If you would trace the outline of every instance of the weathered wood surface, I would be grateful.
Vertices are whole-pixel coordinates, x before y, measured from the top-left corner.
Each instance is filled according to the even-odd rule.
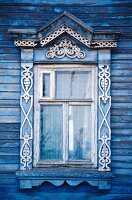
[[[82,199],[95,200],[122,199],[127,200],[132,199],[132,179],[131,175],[132,167],[132,102],[132,48],[131,50],[132,44],[132,28],[131,1],[127,0],[121,1],[117,1],[106,0],[108,1],[79,0],[76,2],[72,0],[67,0],[63,3],[59,0],[50,0],[49,2],[46,0],[34,0],[32,3],[31,0],[5,0],[7,1],[0,0],[0,84],[0,199],[8,200],[17,199],[21,200],[25,199],[27,200],[34,199],[38,200],[43,199],[62,199],[60,200],[67,199],[78,200]],[[20,107],[19,103],[20,93],[20,50],[14,46],[13,42],[8,33],[8,28],[33,28],[37,29],[46,24],[64,10],[70,12],[90,26],[91,26],[97,30],[101,29],[119,31],[121,34],[117,48],[112,51],[111,74],[111,88],[112,102],[111,117],[112,139],[111,147],[112,149],[112,170],[115,174],[115,178],[112,183],[112,189],[104,193],[100,191],[95,187],[89,186],[85,183],[78,186],[72,187],[65,184],[60,187],[56,187],[47,182],[40,187],[36,187],[31,190],[20,191],[19,187],[19,183],[14,173],[19,169],[19,142],[20,120]]]

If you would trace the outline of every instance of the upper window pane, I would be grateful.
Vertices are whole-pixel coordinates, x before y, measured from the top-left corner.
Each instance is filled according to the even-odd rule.
[[[57,71],[55,77],[55,98],[58,99],[86,99],[90,98],[91,94],[90,95],[91,91],[90,93],[91,72],[87,71]]]
[[[50,97],[50,73],[44,73],[43,76],[43,97]]]

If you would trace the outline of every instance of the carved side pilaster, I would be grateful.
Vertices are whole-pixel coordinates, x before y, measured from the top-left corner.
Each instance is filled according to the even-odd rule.
[[[33,74],[32,70],[33,66],[32,63],[28,63],[26,64],[22,64],[21,81],[21,94],[20,98],[21,114],[21,119],[20,138],[21,142],[20,153],[20,169],[22,170],[31,169],[32,167],[32,148],[33,130],[33,126],[32,128],[33,122]]]
[[[110,86],[110,69],[109,65],[107,65],[99,64],[99,125],[98,134],[99,152],[99,171],[110,171],[110,167],[111,159],[110,160],[111,153],[110,144],[111,138],[110,119],[110,109],[111,105]]]

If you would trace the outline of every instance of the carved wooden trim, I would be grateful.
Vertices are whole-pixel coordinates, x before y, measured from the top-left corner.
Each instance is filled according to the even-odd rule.
[[[28,64],[22,64],[21,83],[21,94],[20,98],[21,114],[21,118],[20,137],[21,142],[20,157],[20,169],[24,170],[33,168],[32,167],[32,148],[33,130],[33,122],[32,118],[33,106],[33,96],[32,92],[33,86],[33,79],[32,64]]]
[[[111,162],[110,156],[111,156],[110,142],[111,138],[110,119],[110,109],[111,105],[110,86],[110,70],[109,65],[107,65],[99,64],[99,92],[100,90],[99,99],[99,117],[101,120],[99,123],[99,134],[98,138],[99,142],[99,170],[102,171],[110,171],[110,167],[109,166]]]
[[[34,47],[38,44],[34,42],[36,41],[26,40],[15,40],[14,42],[15,46],[22,47]]]
[[[84,58],[85,56],[85,52],[80,50],[80,48],[76,45],[72,44],[72,42],[70,40],[66,39],[62,40],[59,44],[54,44],[51,48],[50,46],[50,50],[46,53],[46,57],[49,58],[54,58],[54,57],[58,58],[62,58],[66,56],[70,58]]]
[[[60,28],[56,30],[48,36],[42,40],[41,39],[40,43],[42,47],[44,46],[51,41],[63,33],[66,32],[78,40],[84,44],[89,47],[90,43],[89,39],[87,39],[80,34],[76,32],[71,28],[67,26],[64,26],[60,27]]]
[[[93,186],[97,186],[100,189],[110,189],[111,185],[111,180],[114,176],[109,172],[99,172],[96,170],[90,170],[86,168],[64,168],[61,167],[57,168],[34,168],[33,170],[19,171],[16,174],[20,180],[20,187],[23,188],[32,188],[33,186],[37,186],[42,184],[43,182],[47,181],[51,183],[56,186],[60,186],[61,185],[65,182],[72,186],[75,186],[85,181],[86,182]]]
[[[91,41],[91,48],[112,48],[117,47],[117,42],[115,41]]]

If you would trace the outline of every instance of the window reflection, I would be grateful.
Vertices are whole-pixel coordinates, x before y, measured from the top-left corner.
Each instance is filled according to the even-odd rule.
[[[69,106],[69,160],[90,160],[90,122],[91,118],[90,113],[90,106],[79,105],[75,106]]]

